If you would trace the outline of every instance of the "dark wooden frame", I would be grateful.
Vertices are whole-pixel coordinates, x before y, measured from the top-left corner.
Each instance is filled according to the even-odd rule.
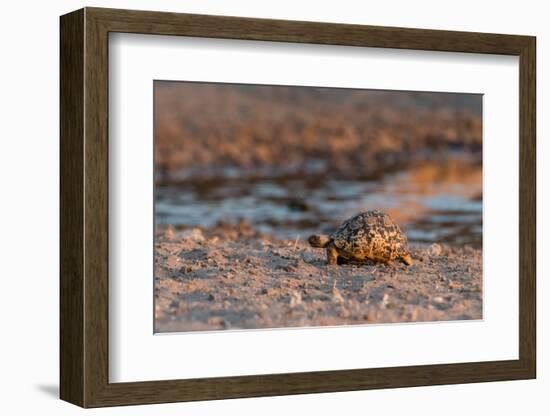
[[[85,407],[137,404],[342,391],[536,378],[536,289],[535,126],[536,89],[535,84],[536,41],[534,37],[524,36],[398,28],[153,12],[90,8],[85,8],[63,16],[60,20],[61,38],[60,62],[61,68],[60,110],[61,150],[60,337],[60,395],[63,400]],[[517,360],[300,373],[127,383],[108,383],[108,36],[109,32],[117,32],[358,46],[512,55],[519,56],[520,74],[520,143],[520,179],[519,356]]]

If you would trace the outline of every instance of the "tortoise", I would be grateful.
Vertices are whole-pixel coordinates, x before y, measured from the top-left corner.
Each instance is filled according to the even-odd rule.
[[[329,265],[337,265],[339,259],[344,260],[364,261],[369,260],[377,262],[388,263],[395,260],[400,260],[408,265],[412,265],[413,261],[408,248],[407,238],[400,228],[388,214],[378,210],[373,210],[360,213],[350,218],[341,224],[337,230],[330,235],[311,235],[308,239],[309,244],[313,247],[326,249],[327,255],[327,261]]]

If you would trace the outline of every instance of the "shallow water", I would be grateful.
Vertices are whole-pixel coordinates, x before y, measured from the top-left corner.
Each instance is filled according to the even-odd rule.
[[[315,232],[331,233],[345,218],[365,210],[380,209],[392,215],[406,233],[410,241],[426,243],[439,242],[480,246],[482,235],[482,174],[481,165],[458,159],[442,162],[425,162],[406,170],[384,175],[377,179],[357,178],[334,178],[323,176],[241,179],[233,178],[204,181],[189,181],[173,185],[156,187],[155,208],[155,223],[187,227],[210,227],[219,222],[236,222],[244,218],[257,230],[287,239],[305,238]]]

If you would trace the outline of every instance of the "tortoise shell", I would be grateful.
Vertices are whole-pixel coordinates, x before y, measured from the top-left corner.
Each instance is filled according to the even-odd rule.
[[[378,210],[374,210],[361,213],[345,221],[330,237],[340,256],[350,259],[363,260],[368,259],[376,261],[387,262],[402,258],[409,255],[407,238],[400,228],[390,216]]]

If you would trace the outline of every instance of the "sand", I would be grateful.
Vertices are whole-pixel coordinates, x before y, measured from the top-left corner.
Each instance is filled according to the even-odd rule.
[[[375,263],[327,266],[324,250],[309,247],[304,236],[295,240],[282,241],[255,231],[245,223],[234,226],[226,224],[204,230],[197,228],[177,231],[172,228],[157,229],[155,248],[155,332],[173,332],[346,325],[482,319],[482,267],[481,250],[467,246],[457,247],[442,245],[410,245],[415,264],[409,267],[399,262],[389,266]]]

